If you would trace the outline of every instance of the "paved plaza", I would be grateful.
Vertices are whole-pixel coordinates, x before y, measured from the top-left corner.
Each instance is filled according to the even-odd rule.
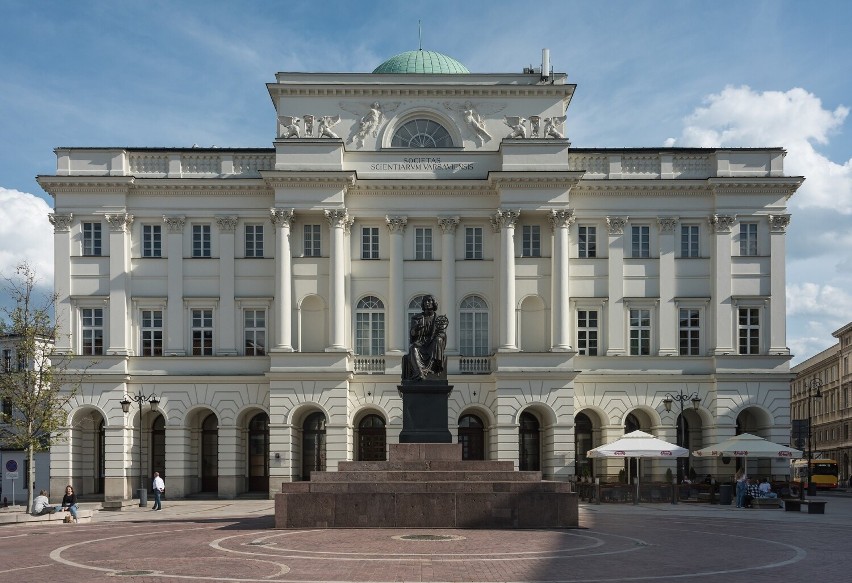
[[[580,529],[511,531],[432,529],[273,530],[273,501],[168,501],[160,513],[136,507],[122,512],[96,512],[91,524],[38,523],[0,527],[0,581],[23,582],[210,581],[304,582],[309,581],[568,581],[572,582],[635,581],[694,581],[704,583],[773,582],[849,583],[852,579],[852,496],[836,493],[825,495],[828,501],[825,515],[692,504],[580,505]]]

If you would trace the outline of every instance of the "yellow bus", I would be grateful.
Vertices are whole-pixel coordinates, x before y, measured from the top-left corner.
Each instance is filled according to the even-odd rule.
[[[834,489],[838,487],[838,465],[836,461],[831,459],[813,459],[811,462],[811,477],[817,489]],[[808,461],[805,459],[792,461],[791,472],[791,482],[794,487],[808,487],[808,471],[807,473]]]

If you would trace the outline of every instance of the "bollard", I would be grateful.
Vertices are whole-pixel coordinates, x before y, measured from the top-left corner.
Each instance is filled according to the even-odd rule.
[[[595,480],[596,504],[599,505],[601,504],[601,491],[600,478],[595,477]]]
[[[672,499],[671,504],[675,505],[678,504],[678,498],[677,479],[673,477],[672,484]]]
[[[138,488],[137,492],[139,499],[139,507],[147,507],[147,490],[144,488]]]

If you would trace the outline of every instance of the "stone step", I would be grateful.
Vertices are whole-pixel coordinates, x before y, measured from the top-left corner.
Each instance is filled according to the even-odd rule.
[[[397,460],[393,461],[342,461],[338,463],[338,471],[472,471],[479,472],[486,471],[490,472],[499,471],[514,471],[514,462],[510,461],[482,460],[469,460],[465,461],[453,460],[422,460],[404,461]]]
[[[462,445],[458,443],[400,443],[396,444],[389,444],[389,461],[443,460],[452,461],[462,461]]]
[[[541,481],[541,472],[532,471],[407,471],[328,471],[324,472],[312,472],[310,482],[434,482],[501,481],[505,482],[516,481],[528,482]]]
[[[282,493],[331,493],[350,494],[373,493],[527,493],[572,493],[572,485],[567,482],[543,481],[532,482],[506,481],[491,481],[489,482],[328,482],[288,482],[282,484]]]

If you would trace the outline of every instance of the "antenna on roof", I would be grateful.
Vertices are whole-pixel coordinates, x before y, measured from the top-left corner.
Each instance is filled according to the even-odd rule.
[[[419,44],[419,50],[422,51],[422,30],[421,21],[419,18],[418,23]]]

